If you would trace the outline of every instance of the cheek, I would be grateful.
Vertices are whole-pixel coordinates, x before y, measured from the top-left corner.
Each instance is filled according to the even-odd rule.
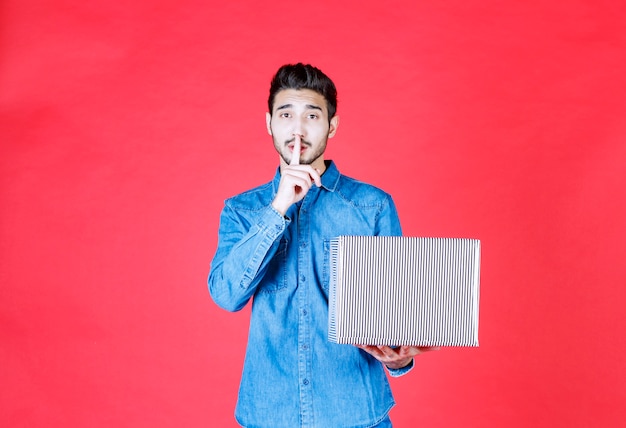
[[[284,136],[285,132],[285,130],[284,126],[277,125],[276,123],[272,123],[271,126],[271,130],[273,135],[277,137]]]
[[[314,136],[315,134],[315,140],[321,143],[322,142],[328,138],[329,132],[329,128],[327,127],[318,127],[315,131]]]

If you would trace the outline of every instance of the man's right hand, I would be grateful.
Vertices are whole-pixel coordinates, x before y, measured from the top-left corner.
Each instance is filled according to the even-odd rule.
[[[310,165],[300,165],[301,135],[295,135],[294,144],[292,155],[289,165],[281,168],[281,177],[278,189],[275,197],[272,203],[273,208],[277,210],[280,214],[284,216],[291,205],[303,199],[313,184],[314,182],[319,188],[321,185],[321,180],[320,173]]]

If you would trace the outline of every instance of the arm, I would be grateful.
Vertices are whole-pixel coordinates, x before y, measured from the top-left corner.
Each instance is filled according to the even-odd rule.
[[[225,310],[236,311],[242,309],[256,290],[263,277],[266,267],[278,249],[279,239],[291,221],[284,216],[289,207],[304,197],[312,185],[321,186],[319,173],[308,165],[299,165],[300,145],[300,136],[296,135],[293,155],[290,165],[281,168],[281,178],[276,195],[270,206],[259,212],[258,216],[248,225],[248,219],[243,219],[232,207],[226,206],[222,212],[219,231],[218,248],[211,264],[211,270],[208,280],[209,290],[214,301]]]
[[[230,311],[236,311],[242,309],[254,293],[263,276],[263,271],[276,251],[280,237],[290,221],[269,206],[264,210],[260,211],[255,223],[248,226],[228,204],[223,210],[221,215],[217,250],[212,262],[208,282],[209,290],[214,301],[221,307]]]
[[[357,345],[358,348],[368,353],[386,366],[391,376],[395,377],[403,375],[409,372],[413,367],[413,361],[414,357],[423,353],[441,349],[438,347],[427,347],[405,346],[397,347],[361,345]],[[401,236],[402,233],[398,215],[395,205],[391,197],[388,197],[387,202],[379,214],[377,222],[377,230],[376,234],[382,236]]]

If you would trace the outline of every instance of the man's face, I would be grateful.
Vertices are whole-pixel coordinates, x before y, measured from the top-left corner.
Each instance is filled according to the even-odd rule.
[[[267,128],[274,141],[274,145],[281,158],[281,166],[288,165],[291,160],[295,136],[298,133],[301,137],[301,146],[300,163],[311,165],[321,171],[324,171],[324,163],[323,154],[326,148],[328,138],[332,138],[335,134],[338,124],[338,116],[333,117],[329,124],[327,106],[325,98],[317,92],[307,89],[298,90],[292,89],[286,89],[278,92],[275,96],[272,114],[267,113],[266,120]]]

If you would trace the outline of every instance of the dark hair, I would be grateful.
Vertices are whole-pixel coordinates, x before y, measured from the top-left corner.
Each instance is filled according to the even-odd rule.
[[[335,115],[337,108],[337,93],[336,88],[332,80],[319,69],[308,64],[299,63],[283,65],[274,76],[271,82],[268,103],[269,111],[272,115],[275,95],[280,91],[286,89],[307,89],[312,90],[324,96],[327,103],[328,115],[329,120]]]

